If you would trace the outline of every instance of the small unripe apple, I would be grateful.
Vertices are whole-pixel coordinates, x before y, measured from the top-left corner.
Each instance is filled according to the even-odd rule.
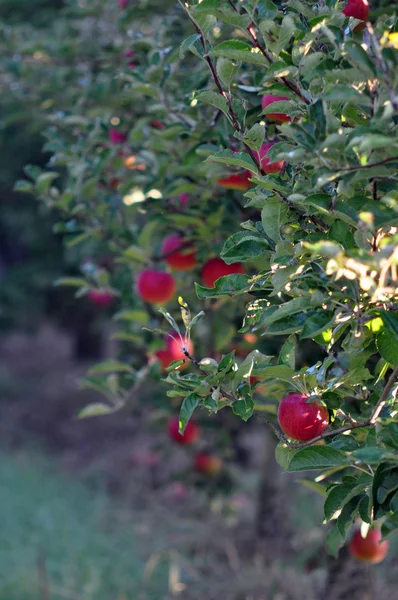
[[[322,434],[329,424],[329,415],[328,410],[317,402],[307,403],[308,397],[302,394],[296,393],[291,393],[284,397],[281,401],[278,408],[278,422],[283,432],[289,437],[298,441],[307,441]]]
[[[182,436],[179,432],[179,417],[174,417],[169,420],[168,427],[168,432],[171,439],[176,442],[182,445],[187,445],[192,444],[198,440],[200,432],[199,428],[193,421],[189,421]]]
[[[90,301],[94,304],[98,306],[104,307],[104,308],[109,306],[114,302],[115,296],[108,291],[99,289],[93,289],[88,293],[88,297]]]
[[[348,546],[350,554],[360,560],[373,564],[381,563],[387,554],[389,546],[389,542],[386,540],[382,541],[382,535],[380,530],[376,528],[369,529],[366,537],[362,537],[360,527],[355,532]]]
[[[217,182],[220,186],[229,189],[244,191],[247,191],[253,184],[248,180],[254,176],[250,171],[245,171],[241,173],[232,174],[225,178],[218,179]]]
[[[368,0],[348,0],[347,4],[342,12],[345,16],[354,18],[360,20],[364,22],[368,21],[369,15],[369,7]],[[365,23],[359,23],[354,29],[354,31],[358,31],[364,28]]]
[[[200,453],[195,456],[194,465],[196,470],[204,474],[214,476],[221,472],[222,466],[222,459],[219,457],[210,455],[206,453]]]
[[[204,265],[201,272],[202,278],[204,285],[210,288],[214,286],[215,281],[217,281],[220,277],[232,274],[243,274],[244,270],[241,263],[235,263],[228,265],[220,258],[214,258],[207,261]]]
[[[267,157],[267,154],[272,147],[276,142],[270,142],[262,145],[260,151],[261,167],[263,171],[267,174],[280,172],[284,164],[284,161],[270,162],[270,157]]]
[[[273,103],[279,101],[284,101],[284,100],[288,101],[290,99],[287,97],[281,96],[267,95],[262,96],[262,108],[263,110],[268,106]],[[284,113],[269,113],[265,115],[265,118],[271,121],[282,123],[291,121],[291,117]]]
[[[118,129],[114,128],[110,128],[109,131],[109,138],[111,143],[117,145],[115,144],[120,144],[124,143],[127,139],[127,138],[126,134]]]
[[[176,284],[173,276],[169,273],[150,269],[144,269],[139,275],[136,284],[136,289],[139,296],[145,301],[156,304],[169,302],[176,292]]]
[[[166,255],[165,261],[169,266],[178,271],[185,271],[194,268],[196,264],[196,257],[195,252],[184,246],[184,240],[179,234],[171,234],[164,239],[162,246],[162,254]]]

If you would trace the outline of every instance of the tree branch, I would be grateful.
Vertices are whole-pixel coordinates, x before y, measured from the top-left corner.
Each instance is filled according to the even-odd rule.
[[[258,40],[257,35],[254,29],[254,25],[252,21],[246,29],[253,42],[254,46],[259,50],[270,64],[274,62],[272,57],[266,50]],[[312,103],[309,99],[305,97],[296,83],[289,80],[285,77],[276,77],[277,81],[281,83],[293,91],[297,95],[307,104]],[[229,3],[233,10],[239,14],[240,14],[233,1],[234,0],[228,0]],[[251,17],[246,8],[243,6],[243,10]]]
[[[352,171],[356,170],[367,169],[377,166],[385,164],[391,162],[398,161],[398,156],[394,156],[372,163],[370,163],[366,165],[357,165],[349,167],[336,167],[336,172],[337,170],[342,171]]]

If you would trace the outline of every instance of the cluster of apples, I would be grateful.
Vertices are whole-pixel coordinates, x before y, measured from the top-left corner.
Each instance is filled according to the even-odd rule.
[[[193,421],[189,421],[182,436],[179,432],[179,420],[176,416],[169,420],[168,427],[168,434],[171,439],[178,444],[183,445],[191,445],[198,441],[200,437],[200,429]],[[206,475],[215,476],[219,474],[222,468],[222,461],[220,457],[203,452],[195,454],[194,463],[194,467],[197,471]]]
[[[153,269],[144,269],[138,276],[136,285],[137,293],[144,301],[155,304],[166,303],[175,295],[176,289],[176,284],[173,274]],[[178,234],[171,234],[164,239],[162,245],[162,254],[167,265],[175,271],[188,271],[194,269],[197,265],[195,250],[190,242],[185,240]],[[239,263],[228,265],[220,258],[212,258],[203,265],[201,272],[202,280],[205,286],[209,287],[213,287],[216,280],[223,276],[235,273],[243,273],[243,266]]]

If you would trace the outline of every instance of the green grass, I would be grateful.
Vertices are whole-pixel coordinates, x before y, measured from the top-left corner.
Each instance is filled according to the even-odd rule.
[[[71,479],[58,474],[41,460],[28,457],[10,458],[0,454],[0,500],[1,514],[0,537],[0,600],[47,600],[47,596],[40,588],[40,581],[47,579],[51,600],[137,600],[143,577],[147,557],[143,556],[132,523],[127,522],[121,523],[110,501],[104,493],[89,488]],[[161,600],[167,597],[167,585],[168,567],[164,564],[158,566],[146,588],[143,596],[144,600]],[[45,562],[45,570],[38,565]]]

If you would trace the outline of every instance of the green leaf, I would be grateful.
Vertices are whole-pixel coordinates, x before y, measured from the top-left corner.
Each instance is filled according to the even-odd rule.
[[[264,141],[265,135],[265,127],[257,123],[252,126],[250,130],[243,134],[236,132],[235,131],[234,136],[242,141],[255,151],[259,152]]]
[[[337,558],[338,553],[340,549],[343,545],[345,540],[341,533],[337,524],[335,524],[328,532],[326,536],[326,546],[328,553]]]
[[[33,184],[30,182],[26,180],[18,180],[14,185],[13,189],[15,192],[28,193],[33,191]]]
[[[323,94],[323,99],[333,103],[344,103],[357,104],[365,106],[370,106],[371,102],[370,98],[361,93],[350,86],[345,84],[335,84],[334,86]]]
[[[398,365],[398,315],[385,311],[380,311],[380,316],[383,321],[384,327],[378,334],[376,338],[376,342],[378,350],[382,357],[394,367]]]
[[[387,458],[392,455],[388,450],[376,447],[365,447],[354,451],[351,456],[356,459],[361,461],[367,464],[378,464],[383,458]],[[398,461],[398,452],[396,455]]]
[[[180,334],[180,330],[179,326],[175,320],[172,316],[167,310],[163,308],[159,308],[159,312],[164,316],[174,330],[179,334]]]
[[[262,53],[252,52],[252,46],[243,41],[234,39],[221,42],[221,43],[214,47],[209,54],[213,56],[219,57],[266,66],[268,66],[268,62]]]
[[[194,97],[198,100],[207,104],[214,106],[221,111],[230,119],[230,115],[226,98],[219,93],[213,91],[207,90],[203,90],[195,93]]]
[[[131,366],[125,363],[111,359],[104,361],[95,365],[89,369],[89,374],[93,374],[116,373],[118,372],[123,373],[135,373]]]
[[[181,43],[179,52],[180,58],[184,58],[186,51],[190,49],[193,44],[198,40],[200,39],[200,34],[193,34],[187,38]]]
[[[46,194],[54,180],[58,178],[60,174],[53,172],[46,172],[40,174],[36,181],[35,187],[37,194]]]
[[[261,213],[262,224],[266,235],[275,242],[281,241],[281,227],[287,222],[290,211],[288,205],[279,198],[269,198]]]
[[[314,491],[322,496],[326,497],[327,493],[327,486],[324,484],[319,483],[312,480],[301,479],[296,482],[300,483],[311,490]]]
[[[269,245],[266,239],[259,234],[256,234],[246,230],[247,231],[237,232],[230,237],[225,241],[220,257],[228,264],[232,264],[236,262],[245,262],[254,259],[258,259],[269,251]]]
[[[126,310],[115,314],[112,319],[119,320],[124,320],[142,324],[148,323],[149,319],[149,315],[145,311],[137,310]]]
[[[268,312],[264,311],[260,319],[259,324],[268,327],[275,322],[298,313],[303,312],[311,308],[311,299],[308,297],[298,297],[279,305],[270,307],[274,310]]]
[[[96,416],[101,416],[110,414],[115,412],[115,408],[110,406],[103,403],[94,403],[87,406],[78,412],[77,417],[79,419]]]
[[[291,461],[297,450],[288,446],[282,442],[279,442],[276,447],[275,452],[275,458],[277,463],[286,471],[288,470]]]
[[[252,397],[248,392],[241,400],[235,401],[232,405],[232,409],[233,413],[241,418],[245,422],[252,416],[254,408],[254,403]]]
[[[76,277],[65,277],[55,280],[53,283],[54,286],[61,286],[80,287],[78,288],[88,286],[88,282],[85,279]]]
[[[314,314],[306,319],[302,332],[299,339],[313,339],[332,326],[334,322],[334,313],[321,309]]]
[[[343,506],[349,502],[353,498],[365,490],[366,485],[370,483],[370,475],[368,482],[364,481],[359,484],[351,484],[343,483],[335,485],[330,491],[325,502],[324,509],[325,516],[327,520],[330,520],[337,511],[341,510]]]
[[[291,335],[284,343],[280,351],[279,355],[278,364],[286,365],[293,370],[295,369],[296,351],[297,340],[295,335]]]
[[[239,69],[239,63],[235,63],[225,58],[219,58],[216,63],[216,70],[218,75],[222,82],[229,90],[234,79]]]
[[[258,174],[258,170],[250,156],[248,154],[240,152],[233,152],[230,150],[221,150],[215,154],[208,157],[204,162],[217,162],[225,164],[229,166],[237,166],[249,170],[255,174]]]
[[[279,37],[277,47],[277,54],[279,55],[281,51],[287,47],[289,42],[291,38],[294,34],[296,30],[296,26],[293,17],[289,14],[284,17],[281,25]]]
[[[229,297],[240,295],[246,293],[252,286],[248,283],[252,277],[242,274],[231,274],[220,278],[216,281],[213,288],[207,288],[195,282],[195,290],[199,299]]]
[[[180,409],[179,422],[179,430],[180,434],[183,434],[188,423],[194,411],[197,407],[201,401],[201,397],[193,392],[186,396],[182,404]]]
[[[310,447],[299,450],[297,452],[293,457],[288,470],[290,472],[310,470],[318,470],[348,464],[344,453],[327,446],[310,446]]]

